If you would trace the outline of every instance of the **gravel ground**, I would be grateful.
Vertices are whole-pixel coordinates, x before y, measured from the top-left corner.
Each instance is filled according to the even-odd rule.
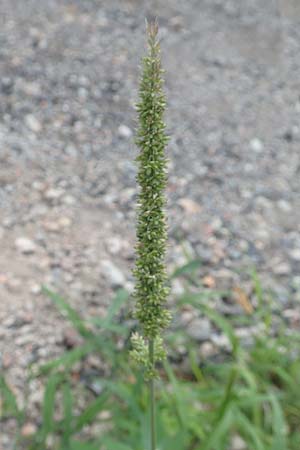
[[[139,63],[145,48],[144,18],[159,17],[169,107],[168,114],[170,173],[168,190],[170,239],[169,262],[171,268],[185,261],[181,241],[205,262],[199,276],[215,287],[241,285],[247,290],[249,268],[256,267],[266,287],[271,288],[283,308],[296,311],[300,298],[300,182],[299,127],[300,105],[299,89],[300,53],[300,4],[298,0],[191,0],[185,1],[101,0],[1,0],[0,11],[0,274],[0,355],[16,391],[22,391],[25,369],[32,360],[50,357],[61,350],[66,326],[51,304],[41,293],[41,284],[46,284],[67,295],[82,314],[103,314],[114,289],[120,286],[132,288],[132,276],[136,189],[133,140]],[[177,282],[173,289],[179,292],[182,287]]]

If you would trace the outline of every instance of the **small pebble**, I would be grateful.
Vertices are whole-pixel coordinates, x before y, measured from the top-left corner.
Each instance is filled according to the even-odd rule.
[[[240,436],[236,435],[232,437],[231,448],[233,450],[245,450],[248,448],[246,443]]]
[[[280,210],[284,212],[290,212],[292,209],[292,205],[288,202],[287,201],[282,199],[277,202],[277,205]]]
[[[36,425],[33,423],[32,423],[29,422],[24,424],[21,430],[21,435],[24,437],[30,437],[36,433],[37,429]]]
[[[202,358],[205,360],[214,356],[218,353],[218,350],[215,345],[211,342],[207,341],[200,345],[199,353],[201,358]]]
[[[30,292],[35,295],[39,295],[41,292],[41,286],[39,284],[35,283],[33,284],[32,284],[30,288]]]
[[[257,153],[261,153],[262,152],[264,148],[264,144],[263,143],[260,139],[256,138],[253,138],[250,142],[250,146],[251,150],[252,150]]]
[[[60,198],[64,193],[65,192],[61,189],[51,188],[52,189],[48,189],[45,193],[45,198],[48,200],[55,200]]]
[[[127,126],[123,124],[119,126],[118,131],[118,135],[122,138],[123,138],[127,139],[131,137],[133,133],[132,134],[132,130]]]
[[[26,254],[31,254],[35,252],[36,250],[36,246],[34,242],[28,238],[24,237],[20,237],[16,239],[15,244],[16,247],[21,253]]]
[[[300,249],[295,249],[291,250],[289,254],[292,259],[298,262],[299,260],[300,262]]]
[[[125,277],[121,270],[112,262],[109,260],[103,260],[101,263],[101,270],[103,274],[108,280],[113,288],[122,287],[125,283]]]
[[[209,320],[205,318],[196,318],[189,324],[188,325],[186,329],[186,333],[192,338],[198,341],[202,341],[206,340],[210,337],[211,331],[211,326]]]
[[[193,200],[189,198],[182,198],[178,200],[178,203],[186,213],[191,215],[194,214],[199,213],[201,210],[201,206]]]
[[[63,197],[63,203],[67,205],[75,205],[76,203],[76,198],[70,195],[67,195]]]
[[[277,275],[286,275],[290,274],[291,270],[289,263],[285,262],[279,262],[278,264],[272,267],[273,273]]]
[[[33,181],[32,185],[33,189],[34,189],[41,192],[46,188],[46,186],[44,182],[38,180],[34,180],[36,181]]]
[[[42,128],[42,126],[41,124],[35,116],[31,114],[28,114],[25,118],[25,122],[28,128],[32,131],[36,133],[40,132]]]

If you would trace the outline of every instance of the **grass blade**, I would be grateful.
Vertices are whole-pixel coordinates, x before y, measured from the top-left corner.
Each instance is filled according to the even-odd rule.
[[[75,424],[72,431],[76,432],[80,431],[85,425],[90,424],[103,409],[106,402],[109,396],[107,392],[102,394],[91,403],[88,406],[75,420]]]
[[[202,266],[202,261],[199,259],[195,259],[180,267],[176,269],[175,270],[172,274],[170,278],[172,279],[183,275],[189,275],[194,273],[198,268]]]
[[[1,401],[0,405],[2,409],[0,411],[0,418],[2,418],[7,417],[11,415],[15,417],[19,415],[19,409],[18,407],[16,398],[11,389],[6,382],[6,381],[3,375],[0,375],[0,385]]]
[[[43,291],[55,304],[62,313],[66,315],[68,319],[79,333],[82,337],[86,338],[93,337],[93,333],[87,328],[83,320],[77,312],[59,295],[51,291],[47,288],[43,286]]]
[[[60,384],[63,380],[63,376],[60,374],[51,374],[48,379],[45,390],[43,403],[42,408],[42,427],[39,433],[38,440],[39,438],[40,443],[44,445],[48,435],[55,430],[55,421],[54,417],[56,393]]]
[[[275,395],[272,395],[270,400],[271,402],[273,413],[272,425],[273,429],[273,433],[274,435],[271,450],[288,450],[286,436],[287,428],[283,411],[279,402]]]

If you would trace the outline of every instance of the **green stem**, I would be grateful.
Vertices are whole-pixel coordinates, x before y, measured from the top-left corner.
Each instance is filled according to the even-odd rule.
[[[150,443],[151,441],[150,448],[152,450],[156,450],[156,434],[155,413],[155,393],[154,378],[152,377],[149,382],[150,405]],[[154,340],[150,338],[149,343],[149,359],[152,369],[154,369]]]

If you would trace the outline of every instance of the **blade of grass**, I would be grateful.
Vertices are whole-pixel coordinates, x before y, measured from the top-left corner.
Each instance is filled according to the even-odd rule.
[[[105,446],[106,450],[132,450],[132,448],[125,444],[121,442],[119,442],[111,438],[105,437],[102,440],[102,442]]]
[[[175,271],[171,274],[170,279],[171,279],[184,275],[189,275],[194,273],[198,268],[202,266],[202,261],[199,259],[195,259],[180,267],[174,270]]]
[[[38,440],[40,443],[40,445],[45,445],[45,442],[49,434],[55,430],[55,418],[54,420],[55,404],[56,395],[59,386],[63,380],[63,374],[51,374],[48,379],[45,390],[42,408],[42,427],[38,434]]]
[[[105,324],[111,324],[112,321],[121,308],[124,303],[128,300],[129,296],[129,292],[124,289],[119,289],[116,294],[113,300],[111,305],[108,309],[107,314],[104,320]]]
[[[59,367],[63,366],[65,370],[69,369],[75,364],[93,351],[97,348],[97,340],[92,340],[94,341],[89,341],[85,344],[81,346],[74,349],[68,351],[60,357],[46,363],[41,366],[38,370],[37,375],[45,374],[54,369],[58,369]]]
[[[72,435],[72,425],[73,417],[72,413],[73,407],[73,398],[70,383],[66,381],[63,385],[62,390],[63,398],[62,396],[63,409],[64,413],[63,426],[62,445],[67,449],[70,445],[70,439]]]
[[[80,316],[61,296],[45,287],[41,290],[52,300],[62,313],[66,315],[68,319],[79,333],[82,337],[87,338],[93,337],[94,335],[86,326],[83,320]]]
[[[267,450],[261,438],[262,433],[262,429],[254,426],[247,416],[240,411],[235,417],[236,425],[243,436],[245,436],[246,441],[249,441],[249,437],[252,440],[250,448],[254,450]]]
[[[0,375],[0,387],[1,401],[2,399],[0,406],[2,406],[2,410],[0,410],[0,419],[3,418],[11,416],[13,417],[20,418],[21,412],[18,407],[17,400],[13,392],[9,386],[8,385],[3,375]]]
[[[222,450],[224,447],[224,437],[229,435],[230,428],[234,423],[235,419],[235,415],[233,410],[229,406],[225,412],[221,419],[215,424],[213,426],[211,432],[201,445],[201,450],[217,450],[215,449]]]
[[[271,450],[288,450],[286,432],[287,434],[287,427],[283,411],[281,407],[280,403],[274,394],[273,394],[270,399],[272,407],[273,413],[272,421],[273,433],[274,435]]]
[[[105,407],[105,405],[109,397],[108,391],[101,394],[101,395],[88,405],[86,409],[76,418],[74,420],[73,432],[77,432],[81,430],[84,426],[90,424]]]

